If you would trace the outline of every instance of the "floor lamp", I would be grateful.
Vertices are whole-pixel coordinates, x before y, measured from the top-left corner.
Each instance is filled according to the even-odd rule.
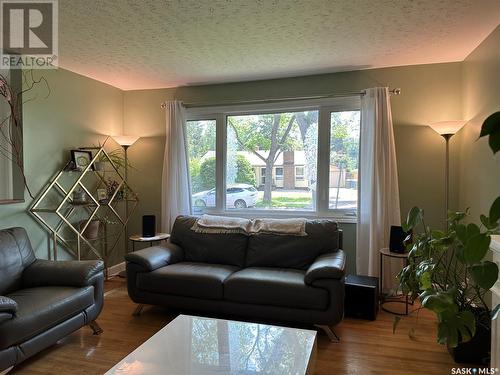
[[[129,136],[121,135],[119,136],[115,136],[111,137],[124,149],[124,178],[128,187],[128,148],[134,144],[140,137],[134,136]],[[128,223],[124,227],[125,241],[125,248],[127,254],[128,252],[128,245],[129,239],[128,232]],[[128,200],[125,195],[125,206],[126,216],[128,219],[129,213],[129,204]],[[125,271],[120,272],[120,276],[125,277]]]
[[[454,134],[456,133],[465,125],[466,121],[443,121],[431,124],[430,127],[444,138],[446,143],[445,169],[445,218],[447,218],[449,207],[449,141]]]

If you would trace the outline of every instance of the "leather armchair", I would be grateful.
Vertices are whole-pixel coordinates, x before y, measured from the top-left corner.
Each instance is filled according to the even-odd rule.
[[[95,320],[101,311],[103,304],[103,296],[104,266],[102,261],[53,261],[36,259],[25,230],[21,228],[0,229],[0,372],[18,364],[38,352],[54,344],[62,338],[85,325],[89,325],[97,335],[102,332]]]
[[[13,300],[9,298],[4,296],[0,296],[0,323],[3,321],[11,319],[15,316],[18,307],[16,302]]]
[[[80,287],[84,286],[93,285],[95,281],[102,273],[104,267],[102,261],[53,261],[37,259],[23,271],[23,283],[25,287],[51,286],[60,285]]]

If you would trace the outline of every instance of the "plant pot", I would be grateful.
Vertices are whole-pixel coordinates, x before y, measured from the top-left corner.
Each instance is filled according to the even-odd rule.
[[[469,342],[461,343],[455,348],[447,348],[456,363],[463,363],[484,365],[488,366],[490,362],[491,340],[491,330],[479,324],[476,328],[476,334]]]
[[[98,220],[92,220],[82,234],[83,237],[88,240],[95,240],[98,238],[99,234],[99,230],[101,222]],[[87,220],[84,220],[79,223],[80,231],[87,224]]]

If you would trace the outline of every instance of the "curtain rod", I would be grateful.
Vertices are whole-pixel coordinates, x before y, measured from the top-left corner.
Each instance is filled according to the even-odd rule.
[[[282,98],[258,99],[243,100],[237,101],[230,101],[208,102],[199,102],[183,103],[186,108],[201,107],[223,106],[227,106],[245,104],[260,104],[299,100],[324,99],[329,98],[344,97],[355,96],[357,95],[362,96],[366,94],[365,90],[357,92],[351,92],[332,94],[319,95],[315,96],[294,97]],[[401,88],[389,89],[389,93],[395,95],[401,95]],[[166,104],[162,103],[160,108],[166,108]]]

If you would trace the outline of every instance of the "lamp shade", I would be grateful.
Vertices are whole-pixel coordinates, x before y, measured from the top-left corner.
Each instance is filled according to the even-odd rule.
[[[438,122],[430,124],[430,127],[435,131],[441,135],[452,135],[459,131],[466,123],[466,121],[460,120],[456,121],[446,121]]]
[[[132,136],[121,135],[117,136],[113,136],[112,138],[119,144],[124,147],[128,147],[135,143],[140,137],[136,136]]]

